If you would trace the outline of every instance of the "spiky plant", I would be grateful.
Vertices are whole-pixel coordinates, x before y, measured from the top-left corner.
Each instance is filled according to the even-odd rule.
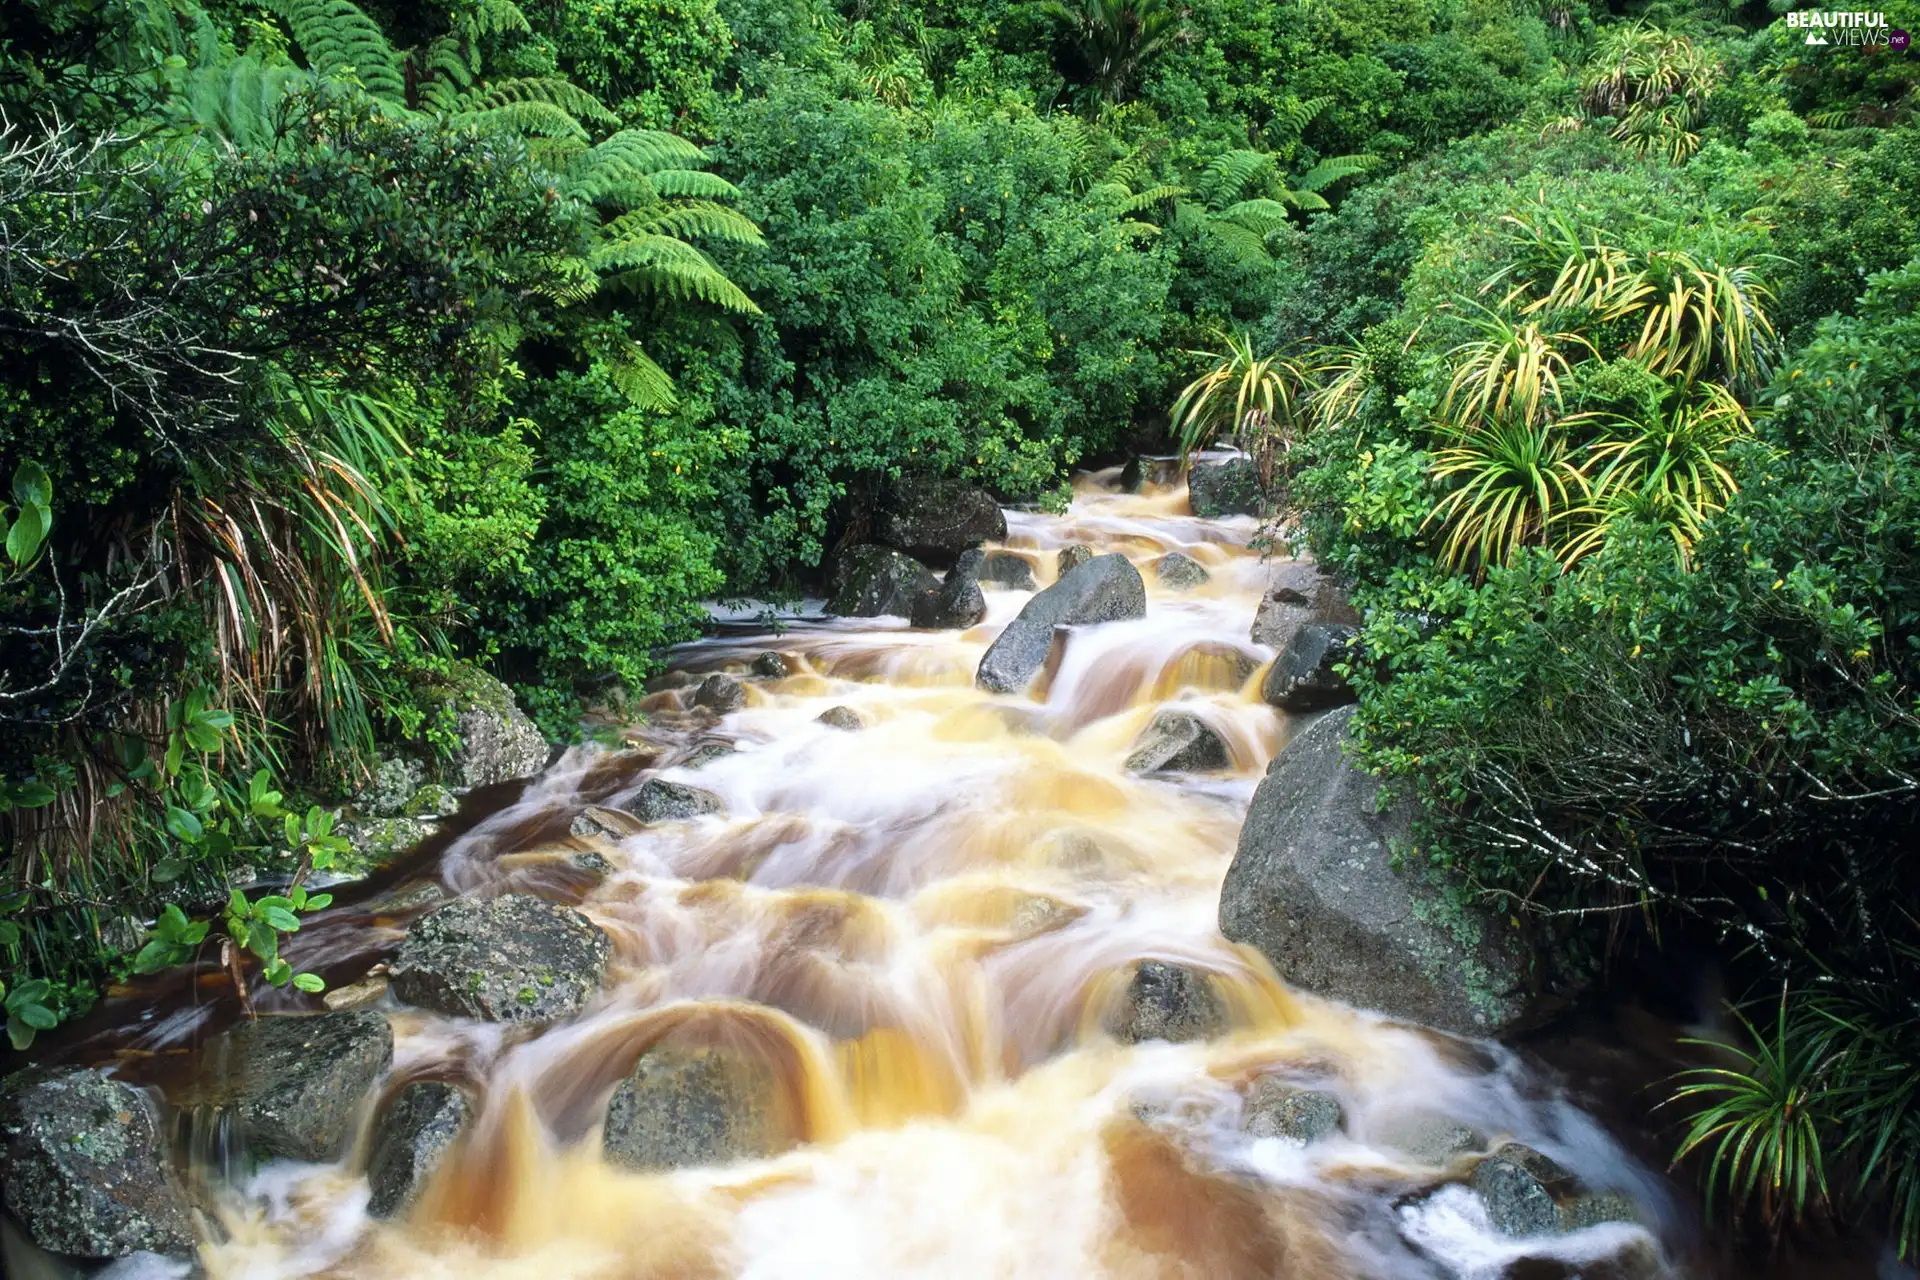
[[[1112,104],[1127,101],[1137,88],[1146,67],[1167,48],[1183,29],[1184,10],[1173,0],[1047,0],[1039,10],[1058,24],[1076,53],[1084,89],[1096,102]]]
[[[1431,472],[1435,480],[1450,487],[1426,517],[1422,527],[1438,526],[1446,531],[1441,551],[1443,560],[1455,569],[1472,568],[1482,573],[1491,566],[1508,563],[1522,547],[1547,545],[1557,531],[1588,499],[1587,479],[1573,458],[1566,431],[1544,416],[1530,421],[1515,413],[1443,426],[1440,436],[1446,445],[1434,454]]]
[[[1250,335],[1243,333],[1222,335],[1221,350],[1188,352],[1211,366],[1185,387],[1171,409],[1175,434],[1184,453],[1191,456],[1224,434],[1236,439],[1255,459],[1263,481],[1270,480],[1276,455],[1283,455],[1292,447],[1303,420],[1303,391],[1308,375],[1298,363],[1276,353],[1257,355]]]
[[[1777,340],[1766,307],[1773,297],[1756,264],[1704,259],[1684,249],[1659,249],[1640,254],[1635,273],[1618,281],[1607,297],[1608,316],[1639,319],[1641,331],[1626,351],[1629,357],[1643,361],[1663,376],[1689,381],[1713,373],[1739,384],[1763,381]]]
[[[1455,370],[1446,394],[1443,415],[1449,423],[1460,424],[1489,419],[1514,419],[1530,425],[1541,421],[1562,403],[1562,380],[1570,373],[1569,351],[1592,353],[1592,344],[1578,332],[1543,330],[1539,323],[1515,317],[1508,312],[1482,308],[1468,321],[1481,331],[1481,337],[1457,346],[1448,357]]]
[[[1601,39],[1582,77],[1582,102],[1589,116],[1610,116],[1617,122],[1611,135],[1640,154],[1657,154],[1677,163],[1699,149],[1698,127],[1704,118],[1705,106],[1722,73],[1719,63],[1690,39],[1638,21],[1610,27]]]

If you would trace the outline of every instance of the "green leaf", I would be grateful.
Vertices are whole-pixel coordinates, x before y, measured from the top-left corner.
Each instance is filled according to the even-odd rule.
[[[297,848],[301,840],[300,818],[295,814],[287,813],[284,819],[284,830],[287,844],[292,848]]]
[[[8,1006],[11,1013],[36,1030],[50,1030],[58,1025],[59,1019],[52,1011],[39,1003],[26,1004],[16,1007],[10,1001]]]
[[[227,931],[234,944],[243,948],[247,947],[251,937],[251,926],[244,920],[230,917],[227,926]]]
[[[183,731],[189,743],[195,750],[208,753],[218,750],[220,746],[220,734],[203,722],[196,721],[187,725]]]
[[[50,804],[56,797],[57,792],[43,783],[35,781],[29,781],[18,784],[13,788],[11,799],[16,808],[37,808]]]
[[[9,1016],[7,1030],[9,1039],[15,1051],[24,1051],[31,1046],[37,1033],[35,1029],[17,1016]]]
[[[49,981],[44,979],[32,979],[17,985],[7,997],[6,1006],[9,1010],[17,1010],[28,1004],[39,1004],[49,994],[51,987]]]
[[[306,972],[295,974],[291,981],[295,987],[303,991],[311,993],[318,993],[325,990],[326,983],[317,975]]]
[[[283,959],[275,959],[266,965],[264,975],[269,983],[275,986],[285,986],[292,977],[292,971],[289,963]]]
[[[170,884],[176,881],[188,871],[189,865],[186,860],[176,857],[165,857],[155,864],[152,871],[152,877],[155,882],[161,884]]]
[[[334,819],[331,813],[316,805],[310,808],[306,816],[306,829],[310,837],[320,838],[329,836],[332,830]]]
[[[133,971],[138,974],[151,974],[171,966],[174,962],[175,948],[165,941],[156,939],[147,943],[135,956],[133,962]]]
[[[308,895],[304,886],[296,885],[291,887],[288,893],[288,898],[291,906],[295,911],[304,909],[308,899]]]
[[[47,510],[39,505],[29,504],[21,507],[6,537],[6,551],[15,566],[24,566],[36,555],[49,530],[50,522],[43,513]]]
[[[0,945],[11,946],[18,945],[21,935],[18,926],[10,922],[0,921]]]
[[[52,502],[51,480],[45,470],[39,463],[26,459],[17,468],[12,481],[12,493],[16,502],[22,505],[46,506]]]
[[[185,745],[183,737],[178,733],[169,734],[168,746],[163,760],[163,764],[166,774],[171,777],[179,774],[184,757]]]
[[[264,919],[267,924],[283,933],[291,933],[299,931],[300,923],[296,916],[284,908],[275,907],[265,910]]]
[[[308,912],[316,912],[324,909],[332,903],[334,897],[329,893],[320,893],[309,896],[306,902],[304,910]]]
[[[231,890],[226,909],[228,913],[240,918],[246,918],[250,913],[250,905],[244,893],[238,887]]]
[[[156,930],[161,937],[176,939],[186,932],[189,922],[183,910],[177,904],[168,904],[162,911],[156,923]]]

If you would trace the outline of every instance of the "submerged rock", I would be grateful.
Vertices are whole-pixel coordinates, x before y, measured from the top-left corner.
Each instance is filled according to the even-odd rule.
[[[1142,733],[1126,761],[1127,771],[1135,773],[1173,772],[1202,772],[1225,769],[1231,766],[1231,755],[1225,740],[1199,716],[1189,711],[1169,709],[1158,713]]]
[[[1119,1007],[1108,1014],[1105,1029],[1122,1043],[1135,1044],[1155,1040],[1184,1042],[1208,1039],[1227,1030],[1227,1010],[1203,973],[1188,967],[1150,959],[1137,966]]]
[[[1161,584],[1175,590],[1188,590],[1210,582],[1211,574],[1197,561],[1182,552],[1171,552],[1159,558],[1155,563],[1156,577]]]
[[[913,627],[924,629],[964,629],[975,625],[987,615],[987,605],[978,578],[985,556],[978,550],[963,551],[938,588],[924,592],[915,599],[910,617]]]
[[[1487,1141],[1486,1137],[1474,1129],[1436,1112],[1416,1111],[1391,1117],[1369,1134],[1369,1139],[1378,1146],[1405,1156],[1417,1164],[1434,1167],[1445,1167],[1458,1157],[1483,1150]]]
[[[686,784],[653,777],[643,784],[635,795],[624,806],[626,810],[647,823],[691,820],[700,816],[725,814],[725,804],[716,793]]]
[[[1615,1193],[1595,1193],[1584,1187],[1576,1177],[1545,1155],[1519,1143],[1506,1143],[1477,1164],[1469,1184],[1486,1206],[1493,1225],[1505,1235],[1516,1237],[1564,1233],[1607,1222],[1637,1223],[1639,1214],[1630,1200]]]
[[[1284,648],[1300,626],[1313,621],[1357,628],[1363,620],[1335,581],[1310,560],[1277,562],[1270,570],[1268,587],[1258,608],[1251,632],[1252,641],[1279,650]]]
[[[499,1022],[533,1021],[565,1017],[577,1012],[602,985],[609,952],[608,937],[580,912],[524,894],[508,894],[489,900],[460,898],[417,920],[409,930],[390,972],[393,994],[405,1002],[449,1015]]]
[[[758,1056],[731,1048],[682,1046],[666,1042],[643,1053],[631,1074],[615,1091],[608,1107],[604,1130],[604,1150],[608,1161],[628,1168],[651,1171],[720,1164],[774,1155],[796,1144],[799,1136],[786,1104],[786,1085],[771,1064]]]
[[[982,489],[944,478],[908,477],[896,484],[888,496],[878,524],[878,541],[909,555],[936,564],[949,564],[963,551],[986,542],[1005,540],[1007,529],[1004,514],[991,495]]]
[[[1261,1077],[1248,1093],[1242,1115],[1242,1130],[1256,1137],[1282,1137],[1305,1144],[1339,1131],[1344,1121],[1344,1111],[1338,1098],[1327,1092],[1298,1088],[1276,1077]]]
[[[1355,701],[1357,696],[1335,666],[1352,661],[1357,633],[1350,627],[1313,622],[1298,627],[1273,663],[1263,683],[1262,694],[1265,701],[1286,711],[1301,712],[1320,710]]]
[[[741,709],[746,703],[746,690],[739,680],[722,673],[717,673],[706,676],[697,687],[692,699],[694,706],[712,712],[717,715],[725,715]]]
[[[1071,570],[1091,560],[1094,554],[1091,548],[1081,544],[1072,544],[1060,549],[1056,561],[1056,577],[1063,576]]]
[[[1254,796],[1220,895],[1219,923],[1224,936],[1262,951],[1290,986],[1464,1035],[1494,1035],[1525,1020],[1533,1012],[1526,955],[1514,930],[1488,912],[1458,908],[1416,868],[1395,869],[1388,846],[1407,837],[1409,812],[1405,803],[1377,812],[1380,782],[1353,766],[1343,754],[1354,710],[1344,707],[1313,722],[1276,756]]]
[[[409,1209],[472,1116],[472,1105],[464,1091],[442,1082],[417,1082],[402,1088],[377,1125],[367,1172],[371,1193],[367,1212],[374,1218],[390,1218]]]
[[[1234,515],[1261,515],[1264,504],[1257,471],[1252,461],[1243,457],[1220,463],[1193,465],[1188,476],[1189,503],[1194,516],[1211,519]]]
[[[1023,692],[1045,664],[1056,627],[1094,624],[1146,616],[1145,588],[1138,571],[1123,555],[1111,554],[1094,558],[1070,571],[1053,585],[1033,596],[987,651],[978,668],[976,682],[979,687],[993,693]]]
[[[450,680],[439,692],[442,704],[452,708],[458,745],[447,767],[454,786],[476,788],[531,776],[544,770],[549,755],[547,742],[530,719],[522,712],[505,684],[468,663],[455,663]]]
[[[154,1105],[137,1089],[88,1068],[27,1068],[0,1081],[0,1189],[5,1207],[31,1241],[50,1252],[86,1259],[117,1258],[144,1251],[177,1257],[192,1255],[195,1242],[183,1196],[170,1171]]]
[[[833,576],[834,588],[826,609],[832,615],[852,617],[893,616],[910,617],[916,600],[924,593],[936,590],[940,584],[928,567],[894,549],[869,544],[854,547],[839,560]]]
[[[738,749],[730,744],[720,743],[706,743],[697,747],[684,759],[680,762],[680,767],[697,770],[714,761],[736,754]]]
[[[364,1008],[313,1015],[278,1015],[239,1024],[205,1056],[210,1073],[196,1089],[196,1102],[231,1108],[248,1151],[261,1155],[307,1161],[330,1161],[344,1152],[360,1108],[393,1059],[393,1036],[385,1015]]]
[[[1026,557],[1011,551],[997,550],[986,553],[980,566],[978,577],[983,582],[988,582],[1008,589],[1033,590],[1037,585],[1031,562]]]
[[[829,708],[816,718],[818,722],[843,731],[857,731],[866,728],[865,718],[853,708],[842,705]]]
[[[620,840],[643,831],[647,825],[636,816],[601,806],[588,806],[572,819],[568,834],[584,837],[595,836],[614,841]]]
[[[773,679],[785,678],[792,673],[792,665],[784,654],[774,651],[767,651],[758,655],[749,666],[753,674],[764,678]]]

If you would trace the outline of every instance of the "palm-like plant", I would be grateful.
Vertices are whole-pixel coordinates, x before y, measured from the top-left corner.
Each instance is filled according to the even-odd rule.
[[[1275,455],[1290,450],[1302,421],[1307,374],[1298,363],[1276,352],[1257,356],[1250,335],[1222,335],[1223,350],[1189,352],[1212,366],[1184,388],[1171,410],[1176,436],[1184,453],[1190,456],[1224,433],[1233,437],[1255,458],[1263,483],[1271,479]]]
[[[1047,0],[1040,10],[1062,26],[1076,49],[1087,93],[1102,103],[1120,103],[1132,96],[1147,65],[1173,41],[1182,29],[1184,11],[1170,0]]]
[[[1524,546],[1547,544],[1552,531],[1577,511],[1588,496],[1587,477],[1573,460],[1566,432],[1545,416],[1531,421],[1511,413],[1443,428],[1442,438],[1449,443],[1434,455],[1432,473],[1435,479],[1455,486],[1433,507],[1422,527],[1438,524],[1447,530],[1441,556],[1453,568],[1486,568],[1509,561]]]
[[[1640,154],[1659,154],[1676,163],[1699,149],[1698,129],[1708,99],[1722,74],[1718,63],[1694,42],[1640,21],[1611,27],[1602,39],[1582,78],[1583,105],[1590,115],[1613,117],[1617,122],[1611,135]]]
[[[1642,320],[1641,332],[1626,352],[1663,375],[1691,381],[1713,370],[1733,381],[1756,381],[1765,375],[1775,336],[1765,308],[1772,296],[1757,267],[1751,264],[1704,261],[1685,250],[1647,251],[1634,274],[1618,281],[1607,302],[1609,316],[1636,316]]]
[[[1446,396],[1444,416],[1452,423],[1481,419],[1515,419],[1532,426],[1562,403],[1561,381],[1570,373],[1568,349],[1593,351],[1586,337],[1571,331],[1544,331],[1536,321],[1520,321],[1505,311],[1484,310],[1469,321],[1482,331],[1482,337],[1457,346],[1449,357],[1456,368]]]

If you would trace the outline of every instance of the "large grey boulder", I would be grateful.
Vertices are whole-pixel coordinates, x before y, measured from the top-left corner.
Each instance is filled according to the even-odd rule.
[[[204,1053],[201,1073],[188,1098],[193,1104],[231,1113],[247,1151],[254,1155],[308,1161],[335,1160],[346,1148],[362,1105],[392,1063],[393,1035],[384,1015],[369,1009],[352,1009],[321,1014],[268,1016],[238,1024]]]
[[[1234,515],[1262,515],[1264,502],[1257,470],[1250,459],[1238,458],[1220,463],[1196,463],[1188,474],[1189,504],[1195,516],[1210,519]]]
[[[464,1091],[446,1083],[421,1081],[405,1086],[397,1095],[377,1125],[367,1173],[371,1191],[368,1212],[374,1218],[389,1218],[409,1209],[472,1116],[472,1105]]]
[[[833,589],[826,611],[837,616],[854,617],[893,616],[910,617],[917,597],[938,587],[938,581],[927,567],[897,550],[865,543],[848,551],[837,564],[833,575]]]
[[[892,487],[876,527],[879,541],[908,555],[938,565],[950,564],[963,551],[989,541],[1003,541],[1008,533],[1004,514],[990,494],[976,487],[944,478],[908,477]]]
[[[1093,624],[1144,617],[1146,608],[1145,586],[1137,570],[1122,554],[1100,555],[1072,569],[1052,585],[1032,597],[984,655],[975,679],[981,689],[996,693],[1023,692],[1044,665],[1057,627]]]
[[[518,706],[508,686],[468,663],[456,663],[442,695],[443,704],[452,711],[458,745],[446,767],[454,786],[475,788],[531,776],[544,770],[550,752],[545,737]]]
[[[87,1259],[117,1258],[143,1251],[179,1257],[193,1253],[194,1239],[184,1200],[169,1168],[154,1105],[139,1090],[88,1068],[27,1068],[0,1081],[0,1189],[6,1209],[35,1244],[51,1252]]]
[[[670,1042],[654,1046],[641,1055],[632,1073],[615,1090],[606,1113],[603,1146],[608,1161],[628,1168],[651,1171],[714,1165],[774,1155],[797,1144],[800,1136],[787,1103],[787,1087],[772,1063],[757,1055],[730,1047],[678,1045]]]
[[[602,984],[610,948],[606,935],[580,912],[525,894],[507,894],[488,900],[460,898],[422,917],[412,925],[390,970],[391,990],[400,1000],[447,1015],[497,1022],[538,1021],[568,1016],[578,1011]]]
[[[1125,763],[1126,770],[1135,773],[1176,772],[1205,772],[1230,768],[1231,756],[1225,740],[1201,718],[1190,711],[1169,709],[1158,712],[1135,744]]]
[[[1270,668],[1261,688],[1264,701],[1278,708],[1296,713],[1322,710],[1355,701],[1357,696],[1337,667],[1353,660],[1358,635],[1352,628],[1312,621],[1297,628]]]
[[[1158,559],[1154,566],[1157,579],[1164,586],[1174,590],[1189,590],[1204,584],[1210,580],[1211,575],[1198,561],[1182,552],[1170,552]]]
[[[1354,708],[1341,708],[1314,721],[1275,757],[1254,796],[1220,895],[1219,923],[1224,936],[1262,951],[1288,983],[1320,995],[1461,1034],[1494,1035],[1523,1021],[1532,1013],[1526,952],[1512,929],[1488,912],[1454,906],[1420,868],[1395,869],[1389,845],[1406,839],[1411,813],[1404,802],[1378,812],[1379,782],[1352,765],[1344,754]]]
[[[986,553],[981,562],[978,576],[980,580],[1006,589],[1033,590],[1037,585],[1032,564],[1026,557],[1011,551],[997,550]]]
[[[647,823],[691,820],[701,816],[722,814],[725,810],[725,804],[717,794],[702,788],[653,777],[643,784],[633,797],[624,804],[624,809]]]
[[[987,604],[979,582],[979,574],[984,562],[984,554],[976,548],[962,552],[937,589],[924,592],[915,600],[910,616],[913,627],[924,629],[964,629],[974,626],[986,616]]]
[[[1325,573],[1311,560],[1279,561],[1271,567],[1267,589],[1257,610],[1251,633],[1252,642],[1281,650],[1303,624],[1316,622],[1358,627],[1363,619],[1333,578]]]
[[[1185,966],[1150,959],[1137,966],[1118,1006],[1108,1013],[1104,1028],[1122,1043],[1135,1044],[1158,1040],[1180,1043],[1208,1039],[1228,1029],[1227,1009],[1203,973]]]
[[[1558,1163],[1534,1149],[1510,1141],[1476,1164],[1469,1185],[1481,1199],[1495,1228],[1509,1237],[1561,1234],[1606,1222],[1636,1223],[1639,1216],[1633,1202],[1616,1193],[1592,1191]]]
[[[723,673],[714,673],[704,678],[696,688],[692,700],[694,706],[711,712],[717,715],[725,715],[741,709],[746,703],[746,690],[739,680]]]

